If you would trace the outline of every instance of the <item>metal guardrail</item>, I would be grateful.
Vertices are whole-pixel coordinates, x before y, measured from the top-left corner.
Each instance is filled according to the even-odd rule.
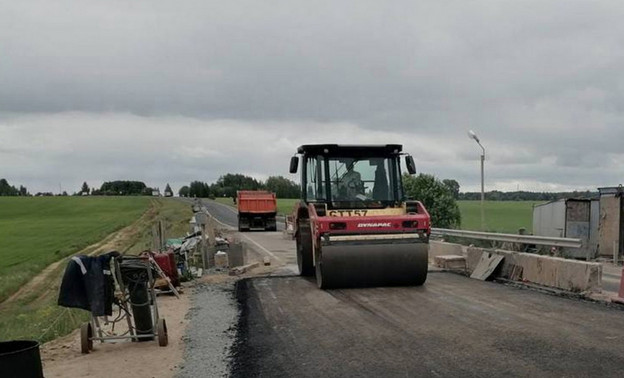
[[[476,239],[487,240],[516,243],[542,245],[572,248],[578,248],[582,247],[582,243],[581,239],[567,238],[551,237],[528,235],[509,234],[482,232],[461,230],[449,229],[432,228],[432,235],[437,236],[443,236],[443,235]]]

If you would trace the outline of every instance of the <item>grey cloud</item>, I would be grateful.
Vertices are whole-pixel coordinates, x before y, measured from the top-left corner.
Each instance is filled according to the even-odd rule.
[[[94,179],[142,175],[145,180],[162,181],[168,176],[180,182],[193,178],[213,179],[226,169],[266,175],[281,171],[276,161],[287,158],[298,142],[331,141],[401,142],[414,153],[421,168],[443,177],[456,177],[468,188],[476,188],[479,179],[473,173],[479,158],[479,148],[464,135],[467,129],[476,129],[488,150],[487,172],[491,185],[510,185],[514,180],[574,187],[600,182],[617,183],[622,175],[618,159],[624,134],[621,38],[624,6],[618,1],[587,2],[579,1],[418,1],[276,1],[269,5],[251,1],[132,1],[82,2],[68,1],[0,1],[0,163],[0,171],[42,187],[53,184],[52,171],[65,175],[63,182],[92,174]],[[242,129],[256,138],[239,147],[227,132]],[[197,132],[202,143],[177,135]],[[73,132],[54,135],[45,129],[61,130],[64,125]],[[88,157],[79,164],[73,161],[79,153]],[[17,170],[7,164],[21,156]],[[225,140],[219,145],[210,144],[215,137]]]

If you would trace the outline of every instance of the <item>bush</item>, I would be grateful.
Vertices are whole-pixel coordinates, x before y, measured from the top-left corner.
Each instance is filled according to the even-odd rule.
[[[431,217],[432,227],[443,228],[458,228],[461,223],[461,216],[460,211],[453,194],[447,185],[432,175],[425,174],[421,174],[417,176],[411,176],[407,174],[403,176],[403,183],[406,196],[411,199],[421,201],[427,209]]]

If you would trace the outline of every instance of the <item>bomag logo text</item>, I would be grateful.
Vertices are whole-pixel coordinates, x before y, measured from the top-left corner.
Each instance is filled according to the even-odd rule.
[[[391,227],[391,223],[359,223],[357,227],[360,228],[376,228],[387,227]]]

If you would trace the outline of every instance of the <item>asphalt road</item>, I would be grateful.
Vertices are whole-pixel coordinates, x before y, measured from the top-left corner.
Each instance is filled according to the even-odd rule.
[[[273,376],[314,377],[380,377],[533,376],[574,377],[600,376],[621,376],[624,368],[624,311],[600,304],[559,297],[516,287],[474,280],[449,273],[431,273],[424,287],[375,288],[320,291],[313,281],[296,276],[256,278],[239,282],[236,291],[240,312],[232,354],[231,374],[236,377]],[[243,234],[290,265],[294,260],[294,241],[280,238],[278,233],[257,232]],[[225,224],[236,218],[234,212],[219,204],[205,201],[208,210]]]
[[[624,365],[624,312],[601,305],[558,297],[499,284],[474,280],[449,273],[430,273],[426,286],[418,288],[384,288],[323,291],[317,289],[313,281],[295,277],[253,279],[239,283],[237,294],[242,308],[232,374],[236,377],[264,376],[320,377],[446,377],[469,376],[596,377],[621,376]]]
[[[215,201],[207,200],[203,200],[202,203],[209,213],[222,223],[232,227],[237,228],[238,222],[237,213],[236,209],[230,206],[224,205]],[[279,232],[284,229],[283,217],[277,216],[277,228]]]

